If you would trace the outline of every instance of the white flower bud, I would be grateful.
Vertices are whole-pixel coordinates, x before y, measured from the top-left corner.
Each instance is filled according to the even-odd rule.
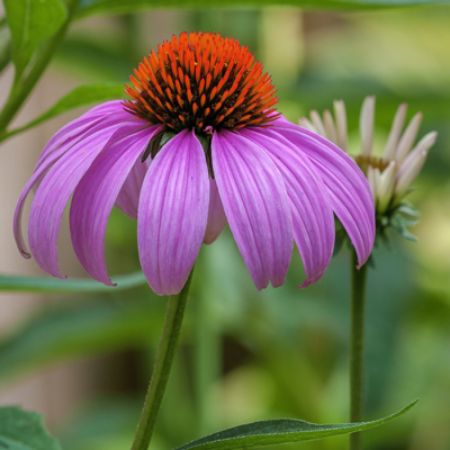
[[[404,124],[406,116],[407,110],[407,104],[403,103],[398,108],[395,116],[393,122],[388,138],[384,151],[383,158],[387,160],[394,159],[396,152],[397,147],[399,140]]]
[[[380,174],[379,179],[379,185],[377,186],[378,202],[377,206],[380,213],[384,213],[390,203],[393,196],[396,178],[396,165],[395,161],[391,161],[385,170]]]
[[[337,145],[344,150],[348,152],[348,144],[347,123],[347,119],[345,105],[344,101],[339,100],[333,102],[336,126],[337,140]]]
[[[375,103],[375,99],[374,95],[369,97],[366,97],[363,103],[360,118],[361,147],[362,154],[367,156],[371,154],[373,145],[374,118]]]
[[[337,144],[337,136],[336,129],[335,127],[333,118],[329,110],[325,110],[323,114],[323,121],[326,134],[328,138],[328,139]]]
[[[370,166],[368,168],[367,177],[372,194],[372,195],[375,202],[377,195],[377,185],[376,181],[378,177],[376,176],[376,172],[380,171]]]
[[[317,132],[324,136],[326,136],[325,128],[321,118],[318,112],[314,110],[310,112],[310,116],[312,123]]]
[[[317,132],[315,128],[311,122],[305,117],[299,119],[299,125],[303,127],[304,128],[308,129],[312,131]]]
[[[429,150],[434,144],[437,138],[437,132],[433,131],[434,132],[427,133],[417,144],[405,159],[400,168],[397,178],[396,194],[399,198],[406,193],[409,187],[423,167],[425,161]]]
[[[417,113],[412,119],[409,124],[402,136],[398,144],[396,155],[396,160],[400,163],[404,159],[411,149],[413,145],[417,135],[422,119],[422,113]]]

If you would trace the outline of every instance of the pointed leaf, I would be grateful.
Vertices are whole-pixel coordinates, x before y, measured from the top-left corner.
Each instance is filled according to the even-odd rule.
[[[60,450],[61,448],[58,442],[48,434],[41,417],[36,413],[25,411],[20,408],[11,406],[0,408],[0,448],[10,450]]]
[[[54,34],[60,27],[66,18],[67,14],[66,6],[62,0],[4,0],[8,24],[11,32],[12,48],[12,58],[16,67],[16,71],[20,74],[26,66],[32,55],[39,45]]]
[[[382,418],[370,421],[351,423],[320,425],[299,420],[289,419],[271,420],[252,423],[231,428],[199,439],[178,448],[177,450],[228,450],[276,444],[281,444],[320,439],[327,437],[362,431],[377,427],[386,423],[398,417],[403,414],[415,405],[418,401],[415,401],[410,404],[398,412]]]

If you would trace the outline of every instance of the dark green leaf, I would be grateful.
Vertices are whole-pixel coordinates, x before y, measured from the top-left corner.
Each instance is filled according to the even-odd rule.
[[[48,277],[28,277],[9,275],[0,275],[0,291],[29,292],[69,293],[96,292],[112,292],[123,289],[127,289],[144,284],[146,280],[142,272],[137,272],[130,274],[113,277],[113,281],[116,283],[116,287],[107,286],[94,280],[88,279],[76,279],[76,278],[64,280]]]
[[[92,301],[72,300],[60,306],[40,312],[12,334],[0,340],[0,379],[5,380],[31,370],[68,358],[125,348],[130,345],[139,345],[157,340],[160,316],[157,309],[158,303],[149,299],[136,299],[132,297],[119,300],[110,298]]]
[[[60,450],[61,448],[58,442],[48,434],[41,417],[35,413],[25,411],[17,407],[2,407],[0,410],[0,449],[11,450]]]
[[[423,5],[449,3],[445,0],[443,1],[429,0],[81,0],[78,12],[79,17],[102,13],[128,13],[140,9],[148,8],[177,7],[187,7],[198,8],[235,6],[233,7],[251,6],[255,7],[273,5],[290,5],[313,9],[339,9],[343,8],[352,9],[374,8],[416,5]]]
[[[415,401],[410,404],[398,412],[380,419],[365,422],[321,425],[298,420],[290,419],[271,420],[252,423],[239,426],[215,433],[182,446],[177,450],[217,450],[221,449],[226,450],[248,448],[248,447],[290,443],[309,440],[314,440],[337,435],[362,431],[377,427],[386,423],[398,417],[403,414],[415,405],[418,401]]]
[[[34,52],[42,42],[49,38],[60,28],[67,16],[67,11],[64,2],[60,0],[4,0],[8,24],[11,31],[12,47],[12,57],[18,73],[22,72]]]
[[[6,139],[14,135],[29,129],[56,116],[66,112],[72,109],[107,100],[121,98],[123,94],[123,84],[96,84],[77,87],[57,101],[52,107],[35,119],[22,126],[12,130],[0,136],[0,140]]]

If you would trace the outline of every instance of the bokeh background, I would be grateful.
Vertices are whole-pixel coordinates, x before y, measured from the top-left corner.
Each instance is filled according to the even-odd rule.
[[[89,82],[125,82],[135,63],[161,40],[184,30],[217,31],[237,38],[252,49],[272,74],[279,91],[280,110],[294,120],[314,108],[320,110],[330,107],[334,99],[345,99],[356,152],[359,108],[365,95],[377,95],[377,140],[381,148],[398,104],[405,101],[410,105],[410,116],[419,110],[425,114],[420,134],[437,129],[440,137],[410,198],[421,210],[421,222],[413,230],[419,240],[412,244],[391,233],[389,245],[376,248],[368,285],[366,409],[367,418],[374,418],[395,411],[417,397],[421,402],[406,416],[388,426],[364,434],[368,450],[448,450],[450,446],[450,248],[450,10],[446,6],[354,12],[303,11],[294,8],[183,10],[142,11],[133,15],[90,18],[76,23],[16,123],[35,117],[71,88]],[[153,449],[167,450],[200,435],[243,422],[280,417],[294,417],[321,423],[346,421],[348,408],[349,252],[345,247],[338,252],[324,278],[316,285],[302,291],[296,287],[302,276],[301,262],[296,255],[285,287],[256,292],[227,229],[214,245],[202,248],[179,351],[158,424]],[[162,324],[165,302],[144,287],[100,295],[0,294],[0,403],[17,403],[45,414],[48,425],[67,450],[127,449],[138,417]],[[57,119],[3,144],[0,155],[1,236],[0,269],[5,273],[40,274],[33,261],[22,260],[14,247],[11,226],[15,201],[32,168],[36,156],[53,131],[80,111]],[[138,270],[135,223],[116,210],[109,225],[107,249],[111,272],[115,275]],[[347,438],[337,438],[285,447],[320,450],[345,449]],[[72,254],[66,232],[61,239],[66,270],[75,275],[83,275]],[[0,79],[2,98],[11,79],[11,70]]]

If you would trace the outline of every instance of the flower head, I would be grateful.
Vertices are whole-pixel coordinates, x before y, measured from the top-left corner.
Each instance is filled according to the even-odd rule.
[[[404,198],[411,190],[411,185],[423,167],[429,151],[436,141],[437,133],[433,131],[428,133],[415,143],[422,119],[422,113],[416,113],[405,127],[407,104],[401,104],[397,110],[384,149],[380,152],[376,152],[374,148],[374,138],[375,96],[365,97],[360,114],[360,141],[359,152],[354,154],[354,158],[366,175],[369,182],[376,207],[379,233],[383,233],[388,226],[396,227],[407,239],[412,237],[406,227],[414,221],[416,215],[413,209],[404,202]],[[334,117],[329,110],[325,110],[321,117],[317,111],[312,111],[309,118],[300,119],[301,125],[324,136],[334,142],[344,150],[349,152],[348,143],[347,120],[345,105],[343,101],[334,101]]]
[[[256,61],[252,54],[236,40],[209,33],[182,33],[179,37],[175,36],[160,45],[157,51],[153,51],[141,62],[131,78],[131,85],[125,89],[131,100],[125,103],[130,110],[149,122],[164,124],[164,128],[177,132],[188,128],[200,133],[206,133],[211,130],[220,128],[234,130],[250,126],[259,126],[269,123],[275,115],[272,107],[276,104],[275,89],[268,74],[264,72],[262,64]]]
[[[19,198],[14,221],[16,243],[24,256],[33,255],[40,266],[53,276],[62,277],[57,257],[57,240],[64,210],[71,197],[70,228],[73,246],[80,262],[92,277],[106,284],[111,284],[104,256],[105,231],[111,210],[115,206],[137,220],[138,247],[141,265],[152,289],[159,294],[175,294],[182,289],[196,259],[202,243],[212,243],[228,223],[240,252],[257,288],[281,285],[285,278],[295,242],[301,255],[306,276],[305,285],[319,280],[331,259],[334,243],[334,213],[346,229],[357,253],[359,266],[365,262],[372,249],[375,231],[373,203],[368,183],[354,161],[332,143],[318,135],[289,122],[276,112],[274,90],[268,75],[247,49],[234,40],[208,33],[183,33],[163,43],[140,64],[126,89],[128,100],[107,102],[92,109],[57,132],[43,150],[35,169]],[[21,232],[21,218],[25,199],[34,188],[35,194],[31,206],[28,228],[29,251]]]

